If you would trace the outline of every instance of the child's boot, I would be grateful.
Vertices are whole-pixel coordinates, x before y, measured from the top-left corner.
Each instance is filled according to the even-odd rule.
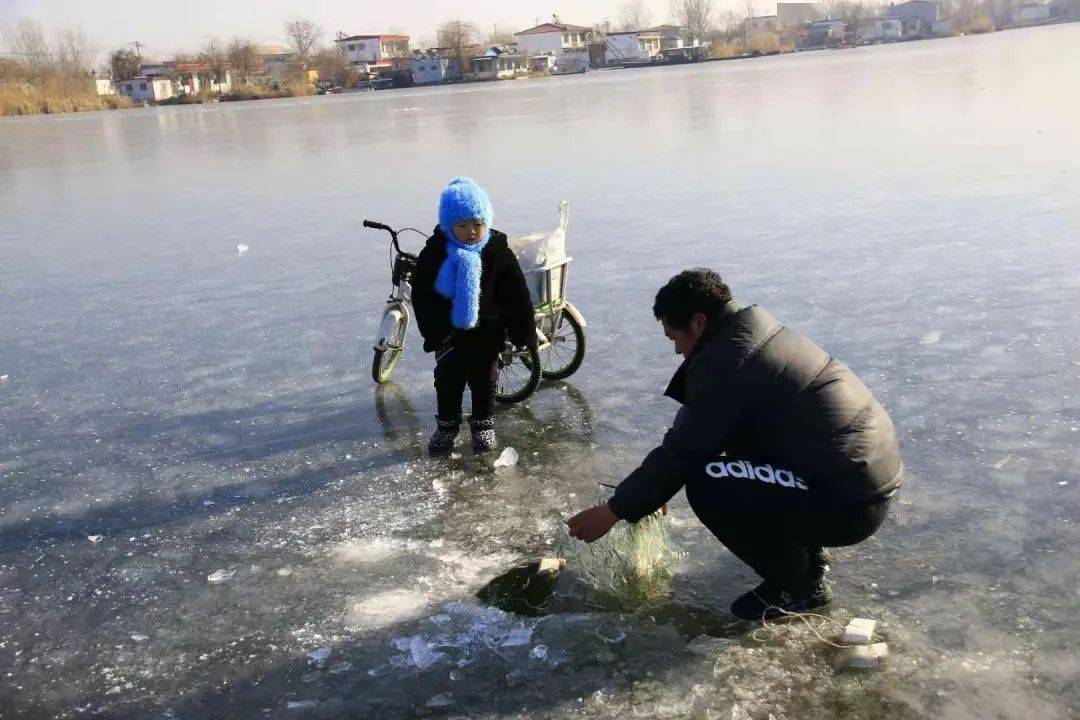
[[[496,446],[495,422],[493,417],[478,419],[474,417],[469,420],[472,435],[473,449],[474,453],[481,453],[493,450]]]
[[[444,453],[452,450],[460,427],[460,418],[454,419],[443,419],[436,416],[437,427],[430,440],[428,446],[429,453]]]

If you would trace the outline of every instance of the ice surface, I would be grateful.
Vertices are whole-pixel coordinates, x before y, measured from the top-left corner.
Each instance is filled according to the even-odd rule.
[[[1080,243],[1080,108],[1066,81],[1080,64],[1080,25],[1064,24],[974,37],[573,77],[293,100],[0,120],[1,373],[9,375],[0,404],[0,660],[5,714],[15,717],[411,717],[420,712],[494,718],[634,717],[1069,718],[1080,705],[1075,602],[1080,522],[1076,441],[1080,426]],[[559,552],[559,523],[591,503],[596,481],[619,483],[660,440],[676,408],[661,392],[679,362],[650,312],[655,290],[680,268],[716,266],[742,301],[759,303],[856,370],[893,414],[905,457],[906,482],[874,539],[833,553],[834,622],[812,626],[833,643],[850,617],[873,617],[890,649],[888,672],[838,672],[836,651],[800,622],[759,632],[730,626],[729,603],[760,580],[698,524],[681,491],[673,498],[667,530],[679,556],[650,603],[607,603],[575,582],[574,557]],[[436,410],[430,363],[413,326],[391,384],[372,386],[369,348],[389,287],[386,238],[358,227],[364,216],[431,231],[435,198],[449,176],[468,172],[491,190],[500,228],[512,237],[552,228],[559,200],[571,199],[569,296],[589,321],[587,358],[567,381],[544,382],[527,403],[499,408],[499,435],[530,462],[493,472],[490,458],[429,458],[423,450]],[[505,569],[555,554],[568,558],[548,615],[527,619],[479,604],[475,593]],[[421,670],[392,640],[418,636],[444,658]],[[702,634],[732,641],[699,656],[687,644]],[[307,651],[332,646],[327,668],[308,664]],[[529,645],[502,646],[521,627],[533,630]],[[229,583],[207,586],[208,573],[237,568]],[[424,707],[441,693],[453,694],[452,710]],[[226,263],[236,244],[259,249]],[[402,245],[416,251],[424,240],[407,232]]]

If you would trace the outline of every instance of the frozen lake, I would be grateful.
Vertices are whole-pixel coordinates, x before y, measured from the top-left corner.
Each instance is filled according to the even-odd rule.
[[[1062,718],[1080,714],[1080,560],[1080,96],[1080,24],[938,41],[681,67],[461,87],[0,121],[0,533],[0,717],[405,717]],[[594,500],[598,481],[617,482],[661,436],[675,410],[660,394],[677,361],[649,313],[654,292],[676,270],[702,264],[719,269],[742,301],[760,303],[856,369],[895,417],[909,474],[891,518],[867,544],[834,552],[835,617],[875,617],[892,651],[888,670],[861,675],[836,670],[833,650],[798,623],[760,633],[732,625],[726,606],[757,580],[698,525],[680,493],[672,507],[671,534],[682,552],[670,603],[634,612],[566,611],[528,619],[480,604],[474,593],[494,576],[546,552],[561,520]],[[430,229],[445,180],[466,173],[491,189],[498,227],[515,236],[554,225],[559,199],[572,200],[570,295],[589,321],[589,352],[581,371],[500,415],[501,440],[522,452],[519,466],[497,472],[469,456],[429,460],[423,450],[435,410],[430,368],[415,335],[390,387],[377,393],[369,379],[370,342],[389,283],[385,236],[360,228],[363,217]]]

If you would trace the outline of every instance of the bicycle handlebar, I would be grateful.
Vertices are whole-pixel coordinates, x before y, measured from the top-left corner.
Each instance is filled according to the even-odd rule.
[[[363,226],[368,228],[386,231],[391,235],[392,244],[394,248],[398,253],[403,253],[398,243],[398,233],[390,227],[384,224],[368,220],[363,220]]]

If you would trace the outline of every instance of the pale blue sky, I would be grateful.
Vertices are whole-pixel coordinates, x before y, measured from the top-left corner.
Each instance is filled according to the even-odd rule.
[[[211,37],[226,39],[238,35],[260,42],[282,42],[282,25],[291,18],[306,17],[318,22],[330,40],[338,30],[353,34],[402,31],[418,40],[433,38],[439,22],[451,17],[465,17],[489,32],[493,24],[512,29],[523,29],[550,19],[551,12],[558,12],[562,21],[590,25],[605,17],[617,20],[621,0],[523,0],[397,0],[393,2],[365,2],[361,0],[322,0],[316,3],[299,0],[184,0],[180,2],[158,2],[143,0],[0,0],[0,23],[27,16],[41,23],[49,35],[67,26],[80,26],[97,49],[104,52],[137,39],[146,45],[145,55],[163,58],[179,50],[195,50]],[[670,0],[645,0],[655,24],[669,20]],[[725,11],[730,7],[743,16],[747,5],[744,0],[714,0]],[[770,0],[755,0],[755,13],[771,11],[774,3]]]

